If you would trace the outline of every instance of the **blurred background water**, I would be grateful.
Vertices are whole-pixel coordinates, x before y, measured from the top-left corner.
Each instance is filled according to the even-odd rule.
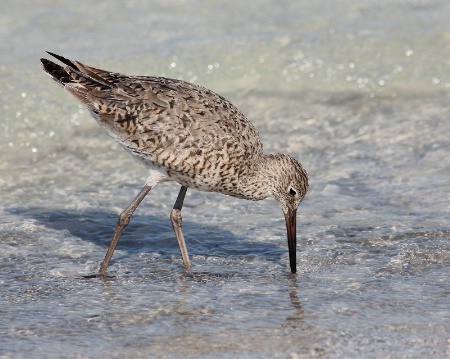
[[[450,4],[447,0],[379,1],[177,1],[3,1],[0,19],[0,155],[0,358],[50,357],[83,358],[350,358],[446,358],[450,356],[450,110]],[[111,263],[109,280],[83,279],[82,275],[95,273],[109,243],[118,215],[143,186],[147,172],[100,129],[87,112],[42,73],[39,62],[46,50],[115,72],[173,77],[201,84],[230,99],[259,129],[266,152],[286,152],[300,159],[310,176],[310,191],[298,211],[298,275],[289,274],[283,214],[274,200],[251,203],[219,195],[189,191],[183,208],[184,230],[194,267],[190,273],[183,272],[178,248],[168,216],[178,193],[177,184],[161,184],[146,198],[127,227]]]

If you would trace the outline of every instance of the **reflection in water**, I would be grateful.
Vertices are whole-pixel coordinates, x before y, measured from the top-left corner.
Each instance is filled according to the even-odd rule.
[[[301,303],[298,297],[297,279],[297,275],[291,275],[290,278],[290,300],[294,308],[294,312],[287,316],[285,320],[286,323],[282,326],[288,326],[294,328],[301,327],[303,323],[304,315],[304,311],[302,307]]]

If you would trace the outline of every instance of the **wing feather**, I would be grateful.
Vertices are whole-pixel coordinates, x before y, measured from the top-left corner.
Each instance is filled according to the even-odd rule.
[[[262,144],[255,128],[236,107],[223,97],[203,87],[182,81],[160,77],[128,76],[87,66],[77,61],[72,61],[56,56],[66,65],[64,68],[45,59],[41,60],[45,71],[58,83],[65,86],[65,90],[86,105],[101,126],[115,139],[129,151],[143,161],[164,167],[182,176],[193,178],[205,176],[204,169],[208,168],[210,173],[218,172],[239,176],[244,171],[250,170],[256,160],[262,153]],[[206,182],[220,179],[218,174],[216,179],[204,178]],[[248,165],[242,167],[242,161]],[[240,166],[232,165],[239,162]]]

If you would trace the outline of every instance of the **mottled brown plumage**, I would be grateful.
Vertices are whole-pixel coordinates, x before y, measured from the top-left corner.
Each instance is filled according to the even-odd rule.
[[[98,69],[49,53],[67,66],[63,67],[45,59],[40,59],[45,72],[68,92],[85,105],[100,125],[129,152],[148,167],[150,174],[145,187],[119,219],[114,238],[100,271],[103,275],[122,231],[136,208],[153,186],[160,182],[177,181],[182,187],[171,217],[180,247],[185,267],[191,267],[181,229],[181,209],[187,187],[205,191],[212,191],[250,200],[259,200],[272,196],[279,201],[286,218],[292,271],[295,272],[295,223],[296,209],[306,193],[308,185],[307,174],[299,162],[287,155],[264,155],[260,138],[255,128],[236,107],[223,97],[203,87],[182,81],[160,77],[128,76]]]

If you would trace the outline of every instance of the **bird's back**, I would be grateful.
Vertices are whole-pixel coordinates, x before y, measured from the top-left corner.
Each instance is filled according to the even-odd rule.
[[[94,68],[54,55],[68,66],[62,67],[46,59],[41,60],[45,71],[68,92],[85,104],[101,126],[114,138],[130,152],[147,165],[163,169],[173,179],[183,185],[206,191],[215,191],[238,196],[239,178],[248,175],[262,154],[262,145],[257,131],[241,112],[226,99],[203,87],[178,80],[161,77],[127,76]]]

